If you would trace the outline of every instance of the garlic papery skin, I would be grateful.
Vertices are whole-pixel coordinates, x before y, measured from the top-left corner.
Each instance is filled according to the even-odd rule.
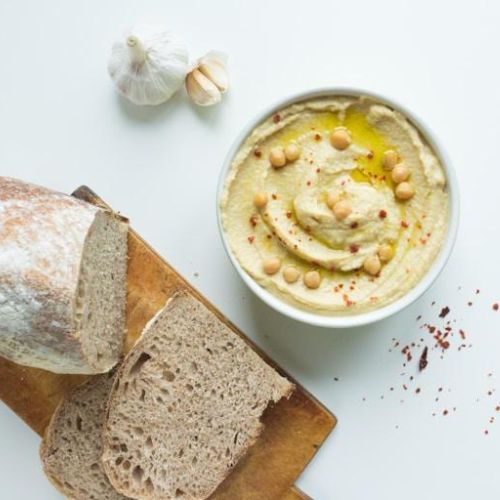
[[[189,59],[188,52],[184,44],[171,32],[161,27],[142,25],[130,29],[121,40],[116,41],[112,47],[111,55],[108,65],[108,71],[117,88],[120,93],[134,103],[140,105],[156,105],[166,101],[181,87],[187,73]]]
[[[198,60],[195,66],[186,78],[186,89],[189,96],[194,103],[200,106],[210,106],[219,103],[223,93],[227,91],[229,86],[229,81],[227,69],[227,56],[221,52],[215,51],[211,51]]]

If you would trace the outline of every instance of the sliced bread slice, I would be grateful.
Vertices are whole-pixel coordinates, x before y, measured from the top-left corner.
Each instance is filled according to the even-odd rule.
[[[116,381],[111,391],[103,435],[103,460],[104,468],[113,486],[123,494],[136,499],[179,499],[186,500],[205,499],[213,492],[255,440],[261,431],[260,417],[269,404],[291,394],[294,386],[269,366],[238,336],[199,301],[190,295],[182,294],[175,297],[148,323],[139,341],[120,367]]]
[[[41,444],[40,453],[45,473],[58,490],[68,498],[74,500],[119,500],[128,498],[116,492],[109,481],[101,465],[102,439],[102,429],[106,407],[114,376],[114,372],[94,377],[84,384],[76,388],[60,403],[53,416]]]

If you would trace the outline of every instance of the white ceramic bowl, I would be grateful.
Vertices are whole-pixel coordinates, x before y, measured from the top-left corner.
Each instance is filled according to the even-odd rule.
[[[233,265],[243,280],[254,293],[272,308],[293,319],[312,325],[330,328],[341,328],[358,326],[375,322],[397,313],[412,303],[428,289],[438,276],[444,267],[450,255],[456,239],[459,217],[459,196],[457,178],[449,160],[436,138],[422,121],[406,108],[383,96],[362,90],[351,88],[337,88],[333,87],[315,90],[298,94],[283,100],[259,113],[241,132],[230,149],[225,159],[219,179],[217,194],[217,215],[220,234],[226,251]],[[243,142],[256,126],[278,111],[294,103],[315,98],[336,95],[369,96],[403,113],[416,127],[429,143],[440,160],[446,175],[449,195],[450,207],[447,236],[434,262],[419,283],[401,298],[381,308],[364,313],[352,315],[326,315],[306,311],[285,302],[262,287],[243,269],[233,254],[222,226],[220,208],[220,201],[226,177],[234,157]]]

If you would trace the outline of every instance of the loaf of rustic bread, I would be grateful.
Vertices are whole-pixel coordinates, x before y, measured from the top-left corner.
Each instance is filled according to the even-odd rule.
[[[117,362],[121,354],[125,327],[126,277],[128,224],[115,214],[69,196],[11,178],[0,177],[0,355],[17,363],[61,373],[99,373],[109,371]]]
[[[294,386],[271,368],[238,336],[199,301],[190,295],[182,294],[171,299],[167,304],[147,325],[140,339],[121,365],[110,395],[103,433],[103,465],[111,484],[122,494],[135,499],[151,499],[194,500],[207,498],[222,481],[259,435],[262,425],[259,419],[268,405],[290,395]]]
[[[58,490],[68,499],[77,500],[121,500],[127,498],[117,492],[109,482],[101,464],[102,442],[101,438],[103,422],[109,394],[115,374],[113,370],[107,374],[97,375],[84,384],[76,388],[62,400],[51,419],[42,441],[40,453],[45,473]]]

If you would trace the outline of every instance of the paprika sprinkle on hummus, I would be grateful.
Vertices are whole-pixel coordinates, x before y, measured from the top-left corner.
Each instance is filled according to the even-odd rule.
[[[230,249],[242,267],[256,282],[281,299],[302,309],[322,314],[356,314],[383,307],[395,301],[414,288],[430,268],[446,237],[448,226],[449,200],[444,172],[439,159],[417,128],[401,113],[369,97],[332,96],[298,102],[280,110],[253,129],[234,156],[223,189],[220,208],[222,224]],[[260,222],[253,227],[254,244],[243,243],[247,236],[241,233],[257,208]],[[349,289],[348,299],[331,290]],[[356,276],[356,287],[350,283]]]

